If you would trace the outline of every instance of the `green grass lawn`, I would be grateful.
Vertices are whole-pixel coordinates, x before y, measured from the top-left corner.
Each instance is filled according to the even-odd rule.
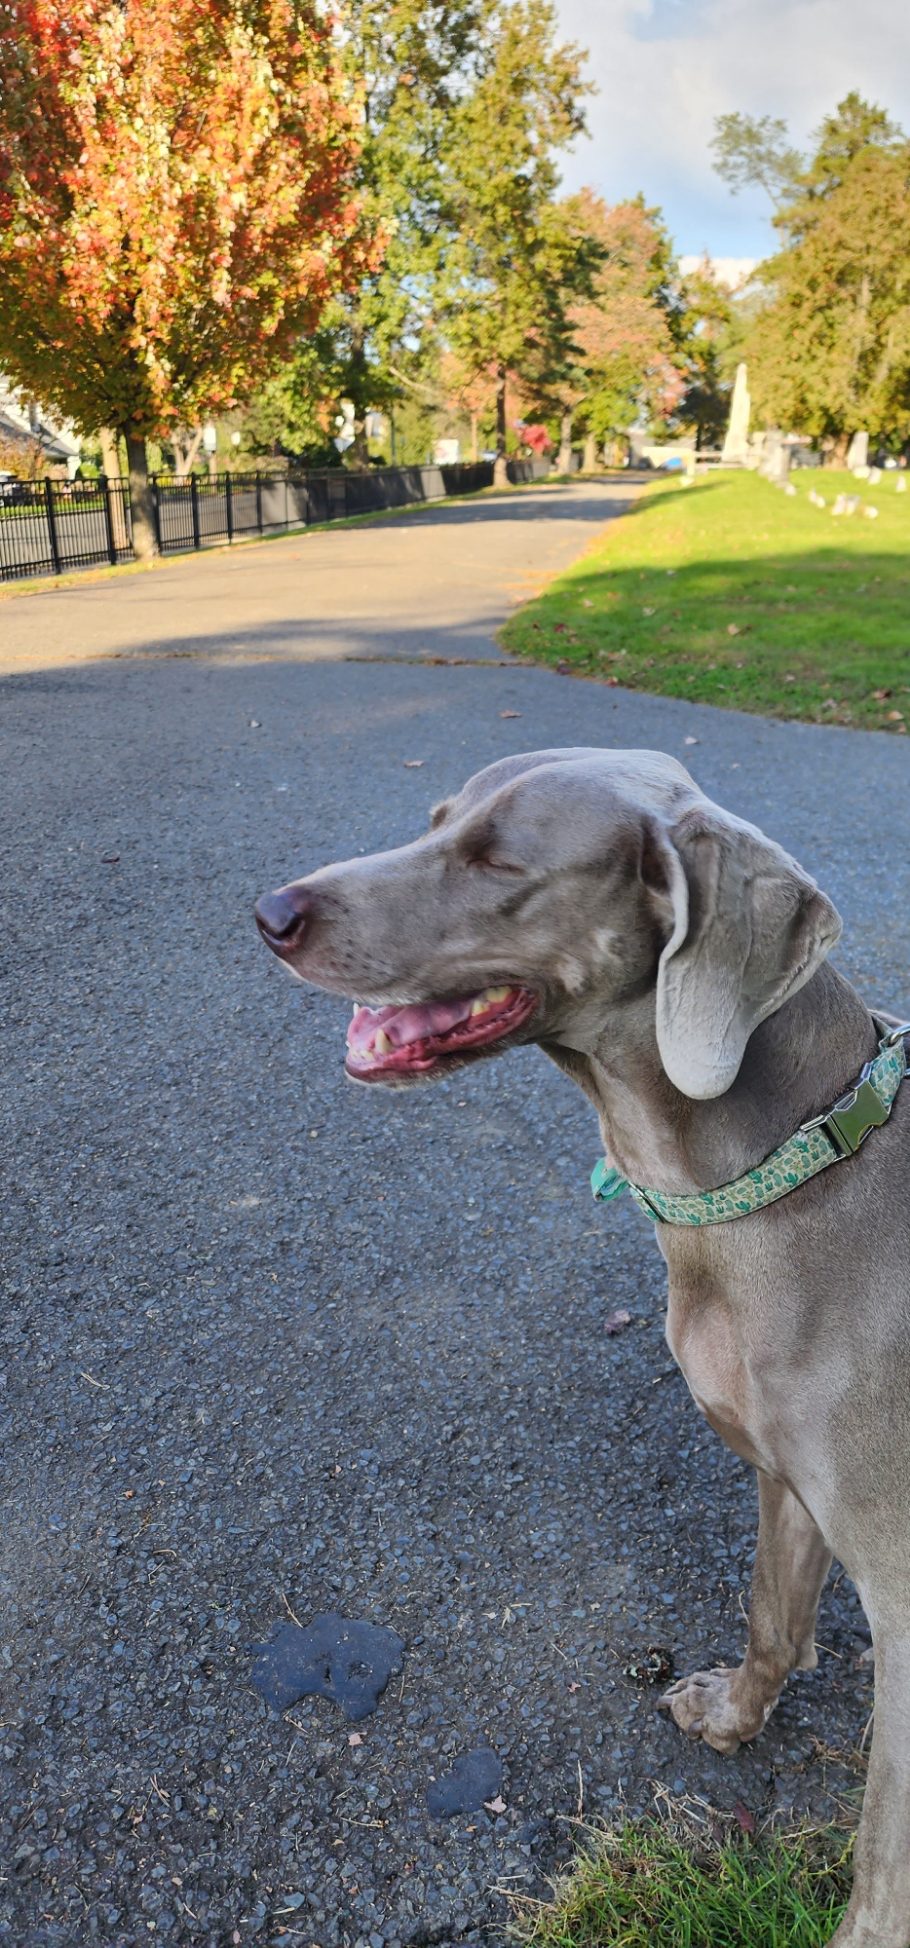
[[[823,1948],[840,1918],[849,1892],[851,1840],[838,1830],[754,1840],[745,1836],[714,1838],[654,1822],[628,1826],[615,1833],[588,1831],[572,1871],[556,1884],[551,1902],[513,1901],[512,1939],[528,1948]]]
[[[898,494],[896,473],[885,474],[874,488],[843,473],[804,470],[793,475],[794,496],[747,472],[707,474],[688,487],[675,477],[654,482],[627,515],[610,523],[586,555],[506,623],[504,645],[520,655],[634,688],[780,716],[902,731],[910,716],[910,492]],[[831,509],[839,492],[855,494],[879,513],[834,518]],[[826,498],[824,510],[809,502],[812,490]]]

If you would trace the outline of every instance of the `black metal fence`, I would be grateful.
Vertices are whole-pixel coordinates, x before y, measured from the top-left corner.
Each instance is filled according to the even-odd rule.
[[[493,484],[493,463],[481,462],[447,466],[393,467],[352,473],[343,469],[275,474],[260,472],[188,477],[154,476],[151,483],[158,545],[162,555],[199,549],[255,534],[273,533],[350,516],[476,492]],[[0,481],[0,581],[45,574],[58,574],[77,568],[133,559],[129,482],[118,479],[72,481]],[[545,461],[510,461],[509,476],[513,483],[539,478],[549,470]]]

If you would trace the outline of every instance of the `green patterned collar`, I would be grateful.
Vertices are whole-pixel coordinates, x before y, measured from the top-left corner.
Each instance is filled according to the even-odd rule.
[[[730,1183],[703,1192],[672,1194],[631,1184],[603,1158],[592,1173],[591,1184],[595,1199],[607,1202],[627,1189],[649,1218],[678,1225],[699,1226],[727,1221],[752,1214],[784,1196],[830,1166],[855,1153],[872,1129],[887,1122],[902,1080],[909,1072],[904,1037],[910,1034],[910,1023],[891,1028],[882,1038],[876,1058],[866,1065],[857,1081],[829,1110],[802,1125],[797,1132],[761,1163]]]

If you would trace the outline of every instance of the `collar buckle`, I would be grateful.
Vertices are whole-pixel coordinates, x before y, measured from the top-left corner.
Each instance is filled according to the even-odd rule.
[[[821,1128],[837,1152],[839,1160],[855,1154],[873,1128],[881,1127],[889,1120],[890,1108],[883,1103],[870,1079],[870,1072],[873,1066],[871,1062],[866,1064],[857,1083],[826,1112],[802,1125],[800,1130],[807,1132]]]

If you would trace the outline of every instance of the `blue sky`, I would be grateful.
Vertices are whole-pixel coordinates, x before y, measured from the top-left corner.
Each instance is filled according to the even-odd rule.
[[[590,50],[589,74],[599,88],[588,109],[590,136],[579,143],[563,173],[568,189],[589,182],[611,202],[640,190],[663,209],[680,253],[700,254],[704,247],[717,257],[757,258],[774,246],[766,202],[759,192],[732,197],[713,172],[708,147],[716,115],[733,109],[784,116],[799,147],[829,109],[853,86],[880,103],[910,131],[910,4],[905,0],[723,0],[555,0],[562,33]]]

